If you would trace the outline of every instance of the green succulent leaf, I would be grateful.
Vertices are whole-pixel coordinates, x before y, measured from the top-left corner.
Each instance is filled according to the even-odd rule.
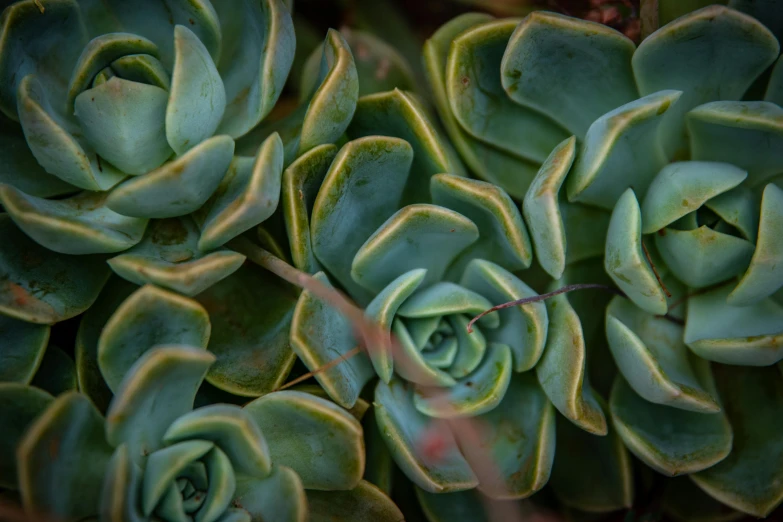
[[[748,14],[760,21],[768,28],[769,28],[780,42],[783,37],[783,18],[781,16],[779,0],[771,0],[760,2],[752,0],[729,0],[728,5],[733,8]]]
[[[64,519],[81,519],[98,514],[101,491],[105,471],[113,450],[106,442],[104,432],[104,420],[87,397],[76,392],[68,392],[56,398],[30,426],[17,449],[18,483],[24,507],[28,512],[42,512]]]
[[[29,75],[20,82],[17,95],[18,115],[29,147],[36,160],[45,171],[76,187],[93,191],[108,190],[124,179],[125,175],[108,163],[102,162],[100,157],[85,140],[75,137],[81,131],[76,123],[66,119],[52,106],[53,100],[49,99],[41,83],[35,75]]]
[[[571,508],[590,513],[604,513],[621,509],[630,509],[633,503],[634,489],[633,472],[631,458],[616,431],[610,425],[607,436],[602,437],[591,434],[579,428],[564,418],[558,415],[557,428],[557,445],[550,483],[557,498]],[[595,480],[596,469],[602,469],[601,480]],[[602,409],[607,410],[605,403],[601,401]]]
[[[489,183],[447,174],[441,174],[431,177],[430,188],[434,203],[460,213],[475,223],[480,233],[479,239],[465,250],[450,270],[450,275],[459,274],[472,259],[478,258],[497,263],[512,271],[529,267],[532,261],[532,248],[527,230],[518,208],[509,195],[501,188]]]
[[[700,384],[692,366],[692,358],[682,339],[684,327],[639,309],[627,299],[616,296],[606,310],[606,332],[609,346],[619,369],[627,382],[642,398],[654,403],[702,413],[714,413],[721,410],[717,400]]]
[[[781,478],[783,447],[777,433],[783,405],[783,384],[778,367],[752,368],[716,366],[715,371],[717,383],[728,418],[734,430],[735,435],[731,451],[725,460],[708,469],[692,475],[694,482],[715,499],[734,508],[757,517],[765,517],[783,501],[783,482]]]
[[[165,116],[169,93],[162,88],[114,77],[105,83],[82,92],[75,99],[75,114],[85,137],[99,155],[124,173],[134,175],[144,174],[158,167],[174,154],[166,141],[165,126]]]
[[[504,53],[519,22],[518,18],[485,22],[466,30],[455,37],[451,44],[444,76],[445,86],[453,115],[464,130],[476,139],[492,145],[520,159],[538,163],[543,162],[554,147],[569,135],[567,131],[542,113],[530,108],[532,104],[521,105],[508,97],[500,78],[495,74],[485,74],[484,71],[498,71],[503,67]]]
[[[562,216],[568,246],[566,250],[566,266],[586,260],[603,257],[605,244],[610,221],[611,213],[596,207],[568,202],[562,198],[559,203],[560,212]]]
[[[370,409],[367,413],[362,421],[364,434],[366,463],[363,480],[372,483],[387,495],[391,495],[395,466],[390,452],[383,439],[375,417],[375,409]]]
[[[232,162],[226,174],[214,194],[200,211],[205,215],[198,246],[200,250],[207,251],[215,249],[237,236],[269,218],[276,211],[281,191],[280,188],[283,164],[283,143],[276,132],[262,143],[255,158],[236,157]]]
[[[245,134],[269,114],[281,94],[293,62],[296,40],[290,12],[281,0],[266,0],[259,2],[217,2],[211,3],[220,22],[221,52],[217,67],[224,84],[226,96],[226,107],[217,132],[237,138]]]
[[[199,209],[208,199],[218,187],[231,162],[234,149],[234,142],[230,137],[222,135],[210,138],[198,144],[174,160],[143,176],[133,178],[116,187],[110,194],[106,202],[107,206],[114,211],[127,216],[155,218],[163,218],[181,216]]]
[[[500,65],[502,84],[509,97],[518,103],[533,108],[546,114],[579,138],[583,138],[592,122],[616,107],[638,98],[630,67],[631,57],[636,47],[623,35],[598,23],[579,20],[543,11],[530,13],[514,31]],[[572,92],[580,92],[580,97],[571,96]]]
[[[284,466],[274,466],[269,476],[263,479],[258,479],[240,475],[237,478],[234,505],[243,509],[250,513],[252,522],[306,522],[308,514],[307,500],[301,479],[293,470]]]
[[[523,214],[536,250],[536,259],[544,270],[555,279],[560,279],[565,268],[566,258],[567,238],[559,203],[559,191],[573,164],[576,154],[576,138],[572,136],[554,148],[533,180],[525,196],[522,207]]]
[[[349,490],[357,486],[364,472],[365,457],[362,427],[358,421],[346,411],[329,401],[306,393],[294,391],[281,391],[266,395],[247,404],[244,409],[262,431],[269,445],[269,451],[273,460],[294,470],[301,478],[303,486],[309,490]]]
[[[565,295],[561,294],[546,301],[549,324],[546,347],[540,361],[535,367],[538,380],[547,396],[562,415],[582,429],[594,435],[606,435],[608,431],[607,423],[597,395],[590,385],[586,372],[586,350],[582,327],[579,317]]]
[[[140,490],[142,478],[142,470],[130,457],[127,444],[120,444],[114,452],[107,466],[101,495],[100,510],[100,519],[109,522],[141,522],[144,518],[138,500],[140,496]]]
[[[688,315],[683,340],[693,352],[705,359],[720,362],[725,364],[763,366],[774,364],[783,358],[783,305],[768,298],[747,306],[734,306],[727,302],[732,287],[724,285],[711,291],[690,297],[687,304]]]
[[[395,355],[397,364],[394,369],[399,376],[408,381],[426,386],[453,386],[457,383],[451,373],[440,369],[435,365],[429,363],[414,340],[403,321],[399,319],[395,319],[392,324],[391,332],[397,343],[398,351]],[[477,332],[472,338],[462,343],[459,366],[461,376],[469,374],[465,370],[466,365],[474,367],[479,365],[486,349],[486,342],[481,333]],[[451,367],[457,367],[454,360]]]
[[[332,163],[314,203],[311,218],[312,248],[318,260],[336,279],[345,288],[360,301],[370,301],[370,294],[351,279],[350,272],[351,262],[359,249],[371,234],[377,230],[398,208],[409,172],[413,156],[412,146],[399,138],[375,136],[354,140],[342,147]]]
[[[169,102],[166,108],[165,127],[167,140],[172,149],[180,156],[214,134],[223,116],[226,104],[226,94],[224,84],[208,50],[199,38],[189,29],[183,25],[176,25],[174,29],[174,63],[172,72]]]
[[[168,72],[163,66],[157,58],[146,54],[132,54],[123,56],[113,61],[109,69],[117,76],[130,81],[158,87],[167,91],[170,89],[171,81]],[[98,76],[92,82],[95,87]],[[165,142],[165,133],[163,137]]]
[[[427,269],[423,284],[428,285],[440,280],[453,260],[480,237],[476,223],[461,214],[440,206],[427,204],[414,204],[403,207],[378,228],[357,251],[351,266],[351,277],[355,282],[372,291],[380,291],[399,276],[413,269]]]
[[[77,378],[74,360],[62,349],[54,345],[49,345],[34,378],[30,384],[51,393],[54,397],[69,391],[77,389]]]
[[[198,248],[199,232],[197,225],[190,216],[157,220],[151,222],[144,238],[137,246],[107,261],[116,274],[127,280],[140,285],[151,283],[190,296],[197,295],[240,268],[245,259],[244,255],[228,250],[205,252]]]
[[[606,271],[621,290],[638,306],[647,312],[659,315],[665,314],[668,308],[666,297],[643,251],[642,232],[642,214],[633,189],[628,188],[619,199],[612,213],[606,241],[604,263]]]
[[[169,346],[157,347],[144,354],[127,372],[107,413],[106,428],[106,439],[114,446],[126,444],[132,461],[138,464],[147,456],[164,446],[164,436],[174,421],[192,410],[195,395],[209,367],[214,361],[214,356],[201,349],[184,346]]]
[[[333,143],[345,132],[354,114],[359,91],[359,84],[354,59],[350,48],[342,35],[337,31],[330,29],[324,43],[318,86],[310,97],[302,124],[297,148],[300,155],[319,145]]]
[[[725,413],[702,413],[651,403],[640,397],[619,374],[611,391],[610,406],[613,425],[628,449],[646,464],[662,474],[670,476],[691,473],[711,467],[725,458],[732,449],[733,431]],[[701,385],[713,395],[717,395],[708,361],[700,361],[700,365],[695,369]]]
[[[658,172],[666,163],[666,158],[656,139],[663,119],[669,109],[681,96],[681,91],[663,90],[626,104],[601,116],[588,129],[579,155],[567,184],[568,199],[608,209],[612,209],[627,187],[631,186],[638,195],[643,196]],[[627,165],[635,165],[631,170]]]
[[[777,60],[777,61],[773,68],[764,98],[765,101],[771,102],[783,107],[783,56]]]
[[[448,427],[444,426],[442,420],[434,419],[421,413],[414,406],[412,389],[400,380],[394,379],[388,384],[380,381],[375,388],[375,415],[379,430],[396,463],[411,481],[424,490],[434,493],[443,493],[471,489],[478,485],[478,480],[460,451]],[[437,458],[428,454],[422,439],[439,427],[442,429],[437,433],[441,436]]]
[[[62,254],[77,255],[118,252],[130,248],[141,240],[147,225],[147,220],[142,218],[126,217],[115,212],[105,206],[106,194],[97,192],[83,192],[67,199],[49,200],[28,195],[8,185],[0,185],[0,202],[19,228],[38,243],[48,249]]]
[[[676,105],[669,109],[661,125],[661,142],[668,157],[674,159],[686,158],[688,147],[684,115],[696,106],[720,99],[739,100],[754,81],[778,57],[779,45],[773,34],[758,21],[744,14],[720,5],[712,5],[686,15],[665,26],[643,41],[633,56],[632,65],[638,87],[643,97],[666,88],[684,91]],[[705,54],[711,56],[710,62],[725,64],[722,68],[714,68],[704,58]]]
[[[295,308],[291,326],[290,337],[291,347],[311,372],[320,368],[331,361],[345,355],[357,345],[352,326],[345,317],[331,306],[305,290],[300,296]],[[319,372],[314,376],[318,382],[335,402],[346,408],[353,407],[364,385],[374,374],[371,364],[366,355],[360,353],[324,371]],[[329,284],[328,279],[321,271],[314,277],[325,284]]]
[[[337,152],[335,145],[328,144],[315,147],[298,158],[283,172],[282,181],[282,205],[288,239],[291,247],[291,256],[295,267],[310,273],[314,273],[320,270],[320,266],[314,255],[312,248],[310,229],[310,215],[320,187]]]
[[[34,387],[19,383],[1,382],[0,387],[0,420],[4,427],[0,441],[0,450],[5,457],[0,462],[0,487],[13,490],[18,489],[17,474],[17,461],[13,456],[19,444],[24,438],[27,428],[52,402],[53,398],[49,393]]]
[[[698,487],[689,476],[670,478],[665,487],[662,500],[662,509],[665,514],[678,521],[685,522],[733,522],[743,517],[741,513],[721,503]]]
[[[16,227],[6,213],[0,216],[0,235],[3,239],[4,248],[0,249],[0,313],[26,322],[52,324],[78,315],[88,309],[98,296],[110,273],[103,256],[95,255],[77,257],[54,253],[40,246]]]
[[[404,519],[403,514],[390,498],[384,494],[381,490],[369,482],[362,481],[354,488],[347,491],[326,492],[307,490],[307,497],[311,522],[329,522],[335,520],[350,520],[358,522],[396,522]]]
[[[0,345],[3,349],[0,353],[0,383],[7,382],[13,382],[23,384],[28,384],[36,373],[44,356],[51,330],[50,326],[31,323],[0,314]]]
[[[757,199],[752,190],[745,186],[741,185],[739,187],[724,193],[709,200],[705,203],[705,207],[714,212],[727,224],[735,228],[741,236],[751,242],[755,243],[757,239],[759,214]]]
[[[740,280],[737,286],[727,298],[729,303],[736,306],[749,305],[758,302],[774,293],[783,286],[783,265],[780,261],[783,256],[783,243],[781,239],[783,235],[783,189],[771,183],[765,187],[762,198],[756,247],[747,270]]]
[[[197,300],[208,313],[211,326],[208,349],[218,357],[207,376],[207,381],[216,387],[236,395],[254,397],[270,392],[283,384],[295,361],[296,356],[290,345],[289,336],[297,296],[294,288],[268,272],[247,265],[197,296]]]
[[[126,374],[141,356],[156,345],[167,344],[180,344],[206,348],[210,335],[211,327],[207,311],[194,300],[148,285],[135,291],[120,305],[108,321],[101,332],[98,343],[98,363],[102,374],[109,388],[116,392]]]
[[[430,184],[431,177],[444,172],[461,176],[465,175],[464,169],[449,143],[442,138],[427,113],[422,103],[409,93],[396,89],[390,91],[364,96],[358,100],[356,112],[347,131],[351,139],[375,135],[382,135],[400,138],[410,143],[413,149],[413,160],[411,170],[402,200],[403,204],[422,203],[431,203]]]

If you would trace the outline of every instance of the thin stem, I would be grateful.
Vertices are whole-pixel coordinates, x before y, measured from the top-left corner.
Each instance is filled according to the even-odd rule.
[[[651,257],[647,248],[643,242],[641,243],[643,251],[650,266],[658,283],[668,298],[672,298],[672,295],[664,284],[655,266],[652,261]]]
[[[279,391],[284,390],[302,382],[332,368],[345,361],[357,355],[362,352],[362,347],[357,345],[357,346],[340,356],[330,361],[322,366],[295,379],[281,386],[273,391]]]
[[[516,300],[494,306],[471,319],[467,326],[467,333],[473,333],[473,324],[480,319],[488,314],[502,309],[544,301],[552,297],[565,293],[578,290],[593,289],[598,289],[610,292],[623,297],[627,297],[624,292],[614,287],[602,284],[585,283],[581,284],[574,284],[565,286],[552,292]]]

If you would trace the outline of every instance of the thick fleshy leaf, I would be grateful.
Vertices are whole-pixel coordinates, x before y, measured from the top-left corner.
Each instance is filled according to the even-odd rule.
[[[690,477],[683,476],[674,478],[668,480],[663,493],[662,504],[662,510],[666,515],[679,522],[732,522],[742,518],[743,514],[718,501],[697,487]]]
[[[458,175],[465,175],[464,170],[449,143],[442,138],[428,116],[422,104],[408,93],[395,89],[394,90],[362,97],[358,102],[356,112],[347,131],[350,137],[356,138],[374,135],[384,135],[405,139],[413,148],[413,161],[408,181],[403,197],[403,204],[430,202],[430,180],[433,175],[445,172]]]
[[[529,267],[532,260],[532,246],[521,213],[509,195],[501,188],[489,183],[447,174],[440,174],[432,177],[430,187],[434,203],[451,209],[467,217],[477,225],[480,234],[479,239],[468,248],[451,268],[451,272],[457,276],[472,259],[478,258],[497,263],[509,270],[516,270]]]
[[[780,10],[780,0],[768,0],[760,2],[756,0],[729,0],[728,5],[733,8],[748,14],[760,21],[768,28],[769,28],[780,42],[783,37],[783,17]]]
[[[230,458],[234,471],[259,478],[265,478],[271,472],[271,461],[266,441],[258,426],[249,415],[247,411],[237,406],[224,404],[217,404],[197,409],[178,418],[170,425],[163,436],[163,442],[170,444],[191,439],[210,440]]]
[[[399,349],[395,356],[397,362],[395,370],[398,375],[409,382],[426,386],[443,387],[453,386],[456,382],[453,376],[448,373],[429,363],[425,356],[408,331],[403,321],[396,318],[393,322],[391,331]],[[486,348],[485,339],[479,334],[472,337],[473,343],[463,343],[462,349],[457,351],[461,356],[460,367],[462,368],[461,377],[468,374],[463,370],[466,364],[475,367],[479,364]]]
[[[525,221],[530,230],[537,260],[543,269],[555,279],[559,279],[562,275],[566,262],[566,246],[567,238],[559,203],[559,191],[574,161],[576,150],[576,139],[572,136],[560,144],[552,151],[534,179],[524,198],[522,209]]]
[[[691,365],[691,356],[683,341],[683,327],[660,317],[648,313],[638,308],[625,298],[616,295],[606,310],[606,335],[615,361],[628,384],[643,398],[651,402],[702,413],[713,413],[720,410],[717,400],[700,385]]]
[[[279,135],[274,133],[261,145],[255,158],[236,157],[212,197],[201,210],[205,216],[198,245],[199,249],[206,251],[214,249],[269,218],[277,208],[280,195],[280,188],[283,163],[283,145]]]
[[[77,379],[74,361],[67,353],[60,348],[54,345],[47,346],[46,352],[35,376],[30,384],[46,391],[55,396],[77,389]]]
[[[367,137],[352,141],[342,147],[332,163],[314,203],[311,218],[312,248],[317,258],[339,283],[361,301],[369,301],[369,293],[351,280],[350,271],[351,263],[356,253],[369,236],[398,209],[413,157],[412,147],[402,139],[387,137]]]
[[[740,99],[754,81],[778,56],[779,46],[774,36],[757,20],[723,6],[713,5],[686,15],[660,29],[642,42],[633,57],[632,64],[637,84],[643,97],[666,88],[684,91],[676,105],[668,110],[661,127],[661,138],[665,151],[670,159],[683,159],[688,151],[684,115],[697,105],[721,99]],[[712,67],[712,63],[726,64],[720,68]],[[712,60],[703,60],[706,55],[712,56]]]
[[[300,296],[295,308],[291,326],[290,337],[291,347],[309,370],[313,371],[344,355],[357,345],[352,326],[335,308],[305,290]],[[347,409],[353,406],[366,382],[375,375],[366,354],[360,353],[326,370],[316,373],[315,378],[334,401]],[[315,277],[325,284],[329,284],[328,278],[320,271]]]
[[[773,299],[767,298],[748,306],[735,307],[726,302],[732,287],[725,285],[711,291],[690,297],[687,303],[688,312],[684,340],[691,350],[701,357],[726,364],[760,366],[771,365],[783,358],[783,304],[776,303]]]
[[[609,427],[608,433],[604,438],[586,432],[562,417],[558,417],[557,426],[557,446],[550,484],[557,498],[566,505],[577,510],[593,513],[603,513],[623,509],[630,509],[633,503],[633,472],[631,459],[622,441],[613,428]],[[596,480],[595,471],[601,469],[601,480]],[[601,400],[603,409],[607,406]]]
[[[658,231],[699,208],[709,200],[733,189],[747,178],[747,172],[735,166],[726,163],[689,161],[669,164],[660,171],[651,184],[642,202],[642,232],[648,234]]]
[[[390,498],[384,494],[381,490],[369,482],[361,481],[357,486],[349,491],[329,492],[307,491],[307,498],[311,522],[330,522],[336,520],[349,520],[359,522],[397,522],[405,519],[403,514]]]
[[[545,303],[539,302],[519,307],[509,308],[497,311],[500,321],[499,328],[482,330],[488,341],[495,343],[501,343],[510,346],[514,360],[514,368],[516,372],[524,372],[534,367],[543,353],[547,337],[548,318]],[[460,281],[460,285],[485,297],[492,303],[501,303],[537,295],[534,291],[517,277],[500,266],[489,262],[477,259],[472,261],[466,268]]]
[[[462,314],[473,316],[480,314],[493,306],[484,296],[454,283],[442,281],[417,291],[402,304],[397,312],[399,316],[407,318],[425,318],[439,316]],[[498,313],[493,312],[479,320],[479,325],[484,325],[490,328],[496,328],[500,321]]]
[[[269,445],[269,452],[274,462],[291,468],[300,476],[304,488],[322,490],[350,490],[358,484],[364,472],[365,457],[362,427],[352,415],[331,402],[306,393],[294,391],[281,391],[266,395],[247,404],[244,409],[260,428]]]
[[[613,425],[628,449],[649,466],[662,474],[670,476],[691,473],[711,467],[725,458],[732,448],[733,432],[725,413],[700,413],[652,403],[640,397],[619,374],[611,392],[610,406]],[[696,371],[702,386],[717,396],[708,362],[703,361]]]
[[[611,213],[596,207],[568,202],[563,198],[559,202],[559,208],[562,216],[567,240],[566,259],[566,266],[586,260],[604,256],[604,246],[610,221]]]
[[[175,55],[172,73],[169,101],[166,108],[165,127],[167,140],[172,149],[178,154],[183,154],[214,134],[223,116],[226,104],[226,94],[223,81],[207,49],[199,38],[189,29],[181,24],[173,28]]]
[[[127,216],[161,218],[180,216],[194,211],[201,207],[218,187],[231,162],[234,149],[234,142],[230,137],[223,135],[210,138],[193,147],[181,156],[150,173],[124,182],[112,191],[106,203],[110,209]]]
[[[212,327],[207,348],[217,356],[217,361],[210,369],[207,379],[212,385],[236,395],[255,397],[272,391],[283,384],[297,357],[289,344],[290,325],[297,300],[296,290],[276,276],[262,269],[246,266],[222,281],[215,284],[196,298],[208,313]]]
[[[770,102],[775,103],[780,106],[783,106],[783,55],[776,63],[771,74],[764,99]]]
[[[159,87],[167,91],[170,89],[170,78],[168,72],[163,66],[158,59],[146,54],[133,54],[131,55],[125,55],[115,60],[111,63],[110,70],[123,79],[148,85]],[[93,86],[96,86],[96,77],[93,81]],[[165,142],[165,133],[163,137]]]
[[[115,60],[125,55],[140,54],[150,55],[154,57],[158,56],[157,46],[151,41],[138,35],[124,32],[114,32],[98,36],[89,41],[82,51],[71,73],[68,87],[66,113],[70,114],[74,112],[75,99],[92,83],[97,74],[109,66]]]
[[[687,113],[687,120],[693,160],[725,162],[735,165],[748,172],[748,183],[755,185],[783,171],[783,159],[775,152],[783,148],[783,108],[769,102],[745,102],[721,101],[704,104]]]
[[[294,58],[295,38],[290,12],[280,0],[265,0],[261,2],[243,2],[239,5],[229,2],[216,2],[212,4],[220,21],[221,37],[221,52],[217,67],[225,87],[226,97],[226,108],[217,132],[237,138],[254,127],[271,111],[282,91]]]
[[[758,227],[758,199],[750,188],[741,185],[709,200],[705,203],[705,207],[714,212],[724,221],[739,231],[740,236],[755,244],[757,239]],[[683,219],[697,218],[697,215],[683,217]]]
[[[4,160],[0,167],[0,183],[9,184],[29,195],[40,197],[51,197],[76,192],[76,188],[57,177],[46,172],[33,155],[26,141],[21,126],[4,116],[0,116],[0,155]]]
[[[141,240],[147,225],[147,219],[122,216],[104,206],[106,198],[105,193],[93,192],[85,192],[66,199],[49,200],[28,195],[8,185],[0,185],[0,202],[13,220],[25,233],[41,245],[51,250],[64,254],[77,255],[118,252],[130,248]]]
[[[214,357],[204,350],[185,346],[162,346],[146,353],[131,367],[117,392],[107,414],[106,427],[106,439],[113,445],[127,444],[131,460],[137,464],[164,445],[163,437],[173,421],[192,410],[194,397]]]
[[[508,95],[516,102],[547,114],[581,139],[593,121],[614,108],[634,100],[637,96],[630,65],[635,46],[627,37],[603,25],[542,11],[532,13],[516,28],[505,52],[501,66],[501,80]]]
[[[301,128],[297,156],[319,145],[335,142],[346,130],[355,112],[359,89],[358,78],[353,56],[350,48],[341,34],[333,29],[329,29],[323,48],[323,55],[317,88],[310,98]]]
[[[437,493],[460,491],[473,488],[478,485],[478,480],[462,455],[448,427],[441,424],[446,421],[433,419],[419,412],[414,406],[412,390],[401,381],[393,379],[388,385],[381,381],[376,385],[374,402],[376,419],[380,432],[396,463],[411,481],[426,491]],[[439,443],[439,454],[437,460],[427,453],[424,438],[440,426],[442,437]]]
[[[289,468],[282,466],[274,466],[269,476],[262,480],[241,475],[237,476],[237,480],[235,497],[233,505],[250,513],[252,522],[306,522],[308,510],[307,502],[301,480],[297,474]]]
[[[666,163],[666,158],[657,141],[660,125],[670,107],[675,104],[681,95],[679,91],[665,90],[650,95],[617,108],[598,118],[588,129],[580,154],[568,179],[567,190],[569,201],[577,201],[611,210],[627,188],[631,186],[636,193],[643,197],[658,172]]]
[[[383,439],[375,417],[375,409],[370,409],[362,421],[363,425],[365,446],[366,464],[363,479],[375,485],[389,496],[391,493],[395,470],[395,466],[390,452]]]
[[[401,275],[411,270],[421,268],[427,271],[423,284],[427,285],[441,280],[451,262],[479,237],[479,231],[475,223],[461,214],[438,205],[422,204],[412,204],[404,207],[394,214],[370,236],[357,252],[352,262],[351,275],[353,280],[369,290],[377,292]]]
[[[628,188],[618,201],[612,213],[605,248],[605,270],[625,294],[638,306],[648,312],[659,315],[665,314],[668,307],[665,295],[643,251],[642,234],[642,218],[640,208],[633,189]]]
[[[11,317],[29,322],[51,324],[73,317],[85,311],[93,304],[110,273],[104,262],[104,257],[99,255],[81,256],[72,256],[54,253],[40,246],[19,230],[7,214],[0,214],[0,235],[3,247],[0,251],[0,312]]]
[[[42,512],[64,519],[80,519],[98,514],[101,490],[105,470],[111,456],[112,449],[105,440],[103,419],[87,397],[76,392],[69,392],[55,399],[41,415],[33,422],[17,449],[17,459],[19,487],[25,509],[30,512]]]
[[[166,140],[165,127],[165,116],[169,95],[167,91],[159,87],[113,77],[101,85],[85,91],[78,95],[75,102],[75,115],[87,140],[102,157],[124,173],[136,175],[144,174],[158,167],[174,154]]]
[[[205,455],[203,460],[209,480],[209,486],[203,504],[199,509],[194,518],[194,522],[213,522],[219,519],[231,502],[234,496],[236,485],[236,480],[232,466],[232,462],[218,446]]]
[[[474,371],[467,376],[457,381],[455,385],[444,391],[436,390],[432,396],[427,391],[419,390],[414,394],[414,404],[419,411],[432,417],[442,418],[465,417],[479,415],[493,410],[503,399],[512,377],[512,359],[511,352],[508,346],[500,344],[492,344],[488,348],[484,358]]]
[[[135,247],[107,261],[115,273],[127,280],[142,285],[149,283],[176,291],[185,295],[192,296],[200,293],[240,268],[245,259],[244,255],[228,250],[222,250],[206,253],[198,249],[199,229],[191,217],[184,217],[156,220],[149,224],[144,240]]]
[[[49,338],[51,329],[48,325],[43,325],[31,323],[0,314],[0,345],[2,349],[0,353],[0,383],[7,382],[13,382],[27,385],[32,379],[43,359]]]
[[[544,487],[549,478],[555,451],[555,411],[532,373],[513,374],[507,390],[499,405],[491,411],[476,418],[485,442],[480,448],[488,454],[492,464],[496,469],[497,476],[483,481],[478,488],[492,498],[502,499],[523,498],[531,495]]]
[[[190,440],[172,445],[152,452],[146,461],[141,494],[141,502],[144,515],[149,516],[163,497],[168,487],[187,466],[203,457],[215,447],[212,442],[201,440]]]
[[[45,171],[76,187],[92,191],[107,190],[121,181],[126,176],[108,163],[102,163],[100,158],[84,140],[80,140],[75,136],[81,133],[77,124],[60,116],[51,105],[53,101],[48,98],[39,80],[35,76],[31,75],[24,78],[19,85],[17,103],[20,122],[32,154]]]
[[[677,230],[673,228],[661,229],[655,236],[655,242],[659,253],[665,262],[667,267],[680,280],[689,286],[695,288],[705,287],[728,280],[742,273],[748,267],[754,252],[754,245],[750,241],[731,235],[718,232],[704,225],[694,230]]]
[[[734,508],[757,517],[765,517],[783,501],[783,445],[779,436],[780,420],[783,416],[783,382],[778,368],[747,368],[722,366],[715,369],[716,379],[728,418],[736,434],[731,452],[727,458],[713,467],[692,476],[696,484],[717,500]]]
[[[100,514],[100,519],[109,522],[142,522],[143,516],[138,501],[140,491],[142,470],[130,458],[127,445],[121,444],[114,452],[107,466],[101,493]]]
[[[730,304],[739,306],[752,304],[774,293],[783,286],[783,240],[783,189],[771,183],[765,187],[762,199],[756,248],[747,271],[740,280],[738,285],[727,298]]]
[[[125,375],[141,356],[156,345],[167,344],[179,344],[206,348],[210,335],[211,326],[207,312],[197,301],[148,285],[137,290],[120,305],[108,321],[101,332],[98,344],[98,361],[101,372],[109,388],[116,392]]]
[[[35,0],[26,0],[6,5],[1,21],[3,37],[0,47],[0,110],[13,120],[17,120],[17,91],[19,83],[28,75],[35,73],[46,87],[47,94],[55,98],[64,99],[66,83],[87,39],[87,35],[79,15],[79,5],[69,0],[49,0],[42,14]]]
[[[547,396],[561,414],[582,429],[596,435],[606,435],[608,430],[605,416],[595,393],[589,383],[586,372],[586,351],[581,322],[565,295],[561,294],[548,300],[547,305],[549,324],[546,347],[540,361],[535,367],[538,380]]]
[[[332,144],[316,147],[299,157],[283,172],[282,181],[282,205],[288,239],[291,246],[291,256],[295,267],[310,273],[316,273],[320,268],[312,250],[310,228],[310,217],[316,197],[329,167],[337,152],[337,148]]]
[[[14,457],[17,446],[22,440],[29,425],[49,406],[53,399],[49,393],[34,387],[18,383],[1,382],[0,387],[0,421],[4,427],[0,441],[0,451],[5,456],[0,462],[0,487],[13,490],[18,489],[17,476],[17,463]]]
[[[492,145],[518,158],[538,163],[543,162],[554,147],[569,135],[567,131],[544,114],[527,106],[520,105],[509,99],[497,71],[501,70],[504,52],[519,22],[518,18],[484,22],[462,32],[452,41],[444,75],[445,86],[454,116],[464,130],[476,139]]]

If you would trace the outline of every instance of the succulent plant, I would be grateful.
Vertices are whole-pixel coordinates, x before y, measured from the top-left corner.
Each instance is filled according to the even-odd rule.
[[[215,356],[200,348],[181,346],[158,346],[144,354],[126,373],[104,419],[86,395],[72,390],[55,398],[35,387],[12,383],[0,384],[0,414],[14,429],[3,434],[3,450],[16,447],[16,462],[2,468],[2,486],[18,489],[25,511],[70,520],[98,517],[102,520],[294,521],[325,520],[344,516],[346,511],[357,515],[356,520],[400,520],[402,514],[380,490],[361,479],[364,467],[364,447],[360,422],[349,413],[326,400],[302,391],[279,391],[244,405],[214,404],[193,409],[193,400]]]
[[[461,16],[444,25],[425,45],[425,61],[438,112],[460,156],[476,176],[495,182],[519,199],[538,265],[517,276],[541,292],[590,283],[620,289],[617,297],[564,293],[547,301],[546,347],[534,371],[543,390],[558,411],[557,442],[550,483],[558,499],[579,511],[602,512],[631,505],[633,487],[629,453],[664,476],[687,474],[696,487],[682,486],[715,514],[721,504],[752,515],[765,516],[783,500],[778,422],[783,404],[782,360],[783,318],[783,202],[782,63],[779,44],[781,12],[776,2],[728,1],[729,7],[714,5],[691,12],[654,32],[638,46],[617,32],[596,23],[538,11],[522,19],[495,19],[478,13]],[[683,519],[685,496],[667,495],[666,509]],[[609,480],[592,480],[597,465],[607,472]]]

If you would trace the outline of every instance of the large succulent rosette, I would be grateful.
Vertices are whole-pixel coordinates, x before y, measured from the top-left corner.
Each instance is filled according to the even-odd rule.
[[[42,514],[62,520],[142,521],[146,520],[223,522],[331,520],[351,515],[356,520],[401,520],[400,512],[380,490],[361,479],[365,467],[363,433],[358,418],[327,400],[301,391],[283,391],[269,394],[244,405],[216,404],[193,408],[195,397],[215,356],[203,349],[184,346],[156,346],[139,359],[126,374],[104,418],[86,396],[73,390],[55,398],[38,388],[14,383],[0,383],[0,415],[8,429],[2,435],[3,452],[16,446],[16,460],[2,464],[2,486],[17,492],[27,514]]]
[[[630,505],[634,491],[629,452],[657,472],[670,476],[687,474],[689,478],[670,482],[664,504],[668,513],[685,520],[705,514],[736,517],[735,510],[764,517],[783,500],[783,449],[779,436],[783,389],[779,360],[783,359],[783,182],[783,61],[779,56],[780,5],[775,2],[729,2],[729,6],[709,6],[673,21],[636,46],[623,35],[602,25],[538,11],[523,19],[494,20],[484,15],[465,15],[446,24],[426,43],[425,59],[440,115],[465,164],[478,176],[495,181],[519,199],[535,252],[535,269],[517,275],[540,292],[580,283],[608,284],[622,291],[623,296],[606,297],[584,290],[549,300],[547,345],[535,371],[539,383],[558,411],[557,448],[550,484],[559,498],[574,509],[599,513]],[[607,480],[592,478],[599,467],[606,472]]]

